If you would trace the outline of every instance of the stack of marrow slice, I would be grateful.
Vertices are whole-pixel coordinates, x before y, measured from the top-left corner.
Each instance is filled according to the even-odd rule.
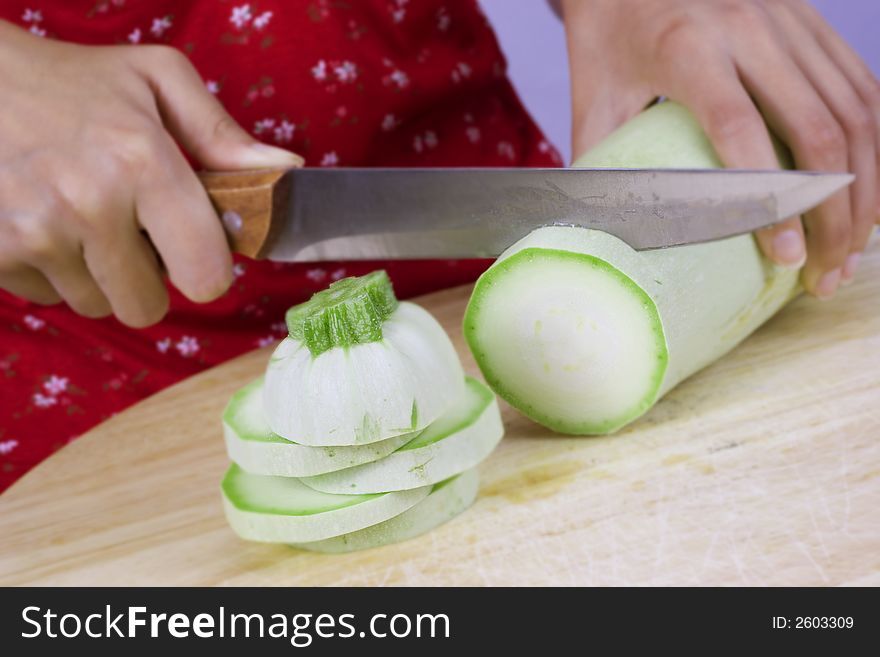
[[[289,543],[320,552],[340,552],[373,547],[414,537],[456,516],[474,501],[478,486],[476,466],[491,453],[504,434],[496,397],[485,384],[464,375],[458,356],[444,330],[426,310],[412,303],[398,302],[384,270],[361,277],[340,280],[286,314],[289,336],[275,349],[264,376],[234,393],[223,415],[224,437],[232,464],[221,485],[228,522],[239,536],[248,540]]]

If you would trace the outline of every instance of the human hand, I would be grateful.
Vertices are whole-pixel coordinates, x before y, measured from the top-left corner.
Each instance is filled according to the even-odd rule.
[[[232,281],[231,258],[224,231],[202,186],[176,144],[175,140],[206,168],[224,170],[302,165],[300,156],[258,142],[239,127],[210,93],[185,56],[164,46],[91,47],[41,39],[0,21],[0,87],[3,91],[3,109],[0,113],[0,288],[44,305],[64,299],[74,311],[93,318],[114,314],[126,325],[141,327],[157,322],[167,312],[168,298],[163,279],[163,266],[175,286],[192,301],[205,302],[220,296]]]
[[[573,153],[581,154],[659,95],[679,101],[694,112],[726,166],[736,168],[778,168],[767,126],[789,146],[799,169],[853,172],[855,182],[800,219],[791,219],[757,233],[757,240],[765,254],[780,265],[795,267],[805,262],[802,277],[806,290],[821,298],[833,296],[839,284],[851,281],[880,210],[880,84],[866,65],[806,1],[794,0],[563,0],[572,80],[573,114]]]

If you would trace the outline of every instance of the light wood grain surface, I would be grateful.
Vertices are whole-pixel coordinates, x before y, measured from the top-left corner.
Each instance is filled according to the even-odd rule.
[[[468,512],[431,533],[405,543],[343,556],[317,555],[286,547],[240,542],[225,525],[217,484],[227,464],[218,418],[231,392],[261,373],[270,351],[253,352],[177,385],[118,415],[55,454],[0,497],[0,584],[217,585],[511,585],[572,584],[880,585],[880,249],[875,246],[865,259],[859,280],[828,304],[801,297],[726,358],[679,386],[643,419],[612,438],[557,437],[505,407],[506,439],[481,468],[481,496]],[[460,338],[459,322],[469,289],[459,288],[421,299],[449,329],[471,374],[477,371]]]

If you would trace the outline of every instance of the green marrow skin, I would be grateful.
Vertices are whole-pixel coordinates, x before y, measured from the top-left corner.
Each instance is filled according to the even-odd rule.
[[[597,231],[571,227],[550,227],[537,230],[506,251],[478,281],[464,319],[464,335],[487,381],[502,398],[531,418],[557,432],[580,435],[612,433],[638,418],[675,385],[731,350],[800,292],[798,271],[778,268],[763,258],[751,234],[708,243],[638,253],[619,239]],[[665,341],[650,392],[621,417],[599,423],[588,421],[572,422],[536,409],[526,397],[511,395],[508,386],[487,367],[485,347],[476,336],[476,323],[496,321],[478,314],[482,296],[489,293],[505,267],[511,267],[529,250],[549,255],[560,250],[569,252],[572,257],[586,257],[605,262],[612,270],[628,279],[650,302],[647,312],[656,316],[656,331]],[[720,168],[721,162],[695,118],[683,106],[668,101],[650,108],[618,129],[573,165],[595,167]],[[778,149],[781,161],[786,162],[785,153]]]
[[[412,539],[429,531],[452,519],[467,509],[474,501],[477,495],[479,484],[477,469],[471,469],[461,474],[434,485],[428,497],[398,516],[364,529],[316,542],[296,544],[295,546],[310,551],[335,554],[375,548]]]
[[[312,490],[295,478],[255,475],[245,472],[233,464],[229,469],[221,484],[224,509],[231,528],[243,539],[260,542],[281,543],[314,542],[357,531],[390,519],[401,514],[427,497],[431,491],[430,487],[372,495],[329,495]]]

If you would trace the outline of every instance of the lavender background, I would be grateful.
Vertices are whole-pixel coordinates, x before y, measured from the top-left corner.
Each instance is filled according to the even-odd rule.
[[[550,8],[547,0],[480,0],[484,10],[495,28],[508,61],[513,82],[529,110],[551,140],[560,150],[566,162],[570,160],[570,116],[567,56],[562,24]],[[814,5],[863,58],[878,76],[880,76],[880,0],[812,0]]]

